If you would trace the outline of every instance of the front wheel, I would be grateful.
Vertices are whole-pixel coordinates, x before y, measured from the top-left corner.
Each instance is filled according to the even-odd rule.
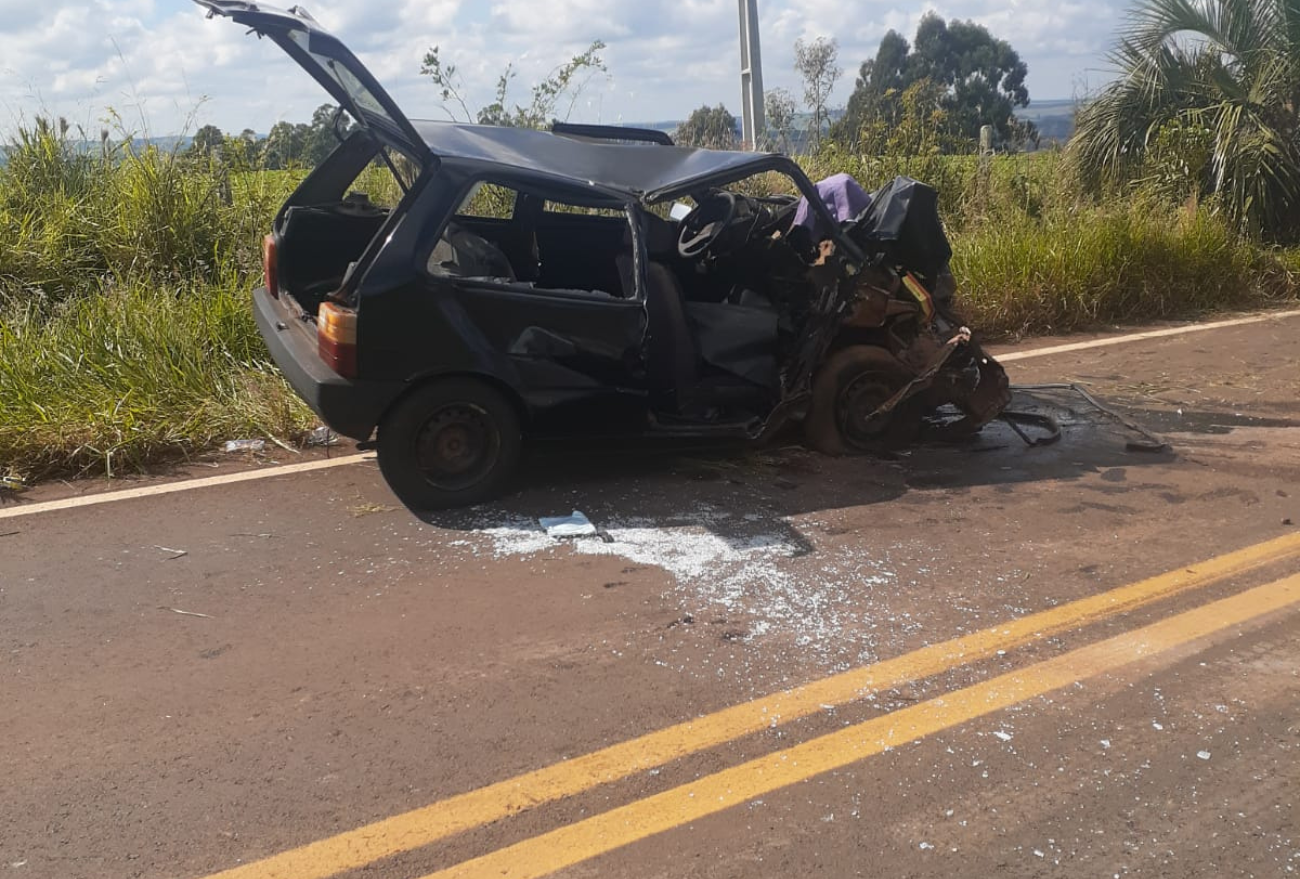
[[[507,487],[520,459],[522,440],[518,415],[513,405],[497,390],[479,380],[455,378],[435,381],[417,389],[398,402],[380,423],[377,447],[380,470],[391,489],[410,509],[431,510],[473,505],[499,496]]]
[[[884,348],[868,345],[852,345],[833,354],[818,373],[813,384],[811,404],[804,423],[806,445],[824,454],[841,455],[885,450],[913,442],[919,434],[921,424],[916,399],[906,401],[885,414],[875,414],[878,409],[909,383],[913,376],[902,363]]]

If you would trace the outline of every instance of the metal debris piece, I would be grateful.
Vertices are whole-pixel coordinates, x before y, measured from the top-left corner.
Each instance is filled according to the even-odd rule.
[[[171,560],[179,559],[188,555],[188,551],[184,550],[174,549],[158,545],[155,545],[155,548],[163,552],[172,554],[170,561]]]
[[[999,418],[1005,423],[1030,447],[1035,447],[1051,445],[1059,441],[1062,436],[1062,431],[1058,423],[1048,416],[1004,410]],[[1047,431],[1046,435],[1041,437],[1032,437],[1022,428],[1024,424],[1034,425]]]
[[[969,344],[972,338],[972,330],[962,326],[939,350],[926,368],[864,420],[868,421],[891,412],[900,404],[925,388],[927,383],[942,369],[961,344]]]
[[[341,440],[338,434],[334,433],[328,426],[322,426],[309,432],[306,438],[306,445],[310,447],[330,447],[340,444]]]
[[[1128,418],[1101,403],[1083,387],[1076,383],[1053,383],[1034,385],[1014,385],[1012,391],[1037,391],[1064,390],[1071,391],[1079,395],[1098,411],[1145,438],[1146,442],[1131,441],[1127,443],[1126,450],[1157,453],[1172,450],[1170,443]]]

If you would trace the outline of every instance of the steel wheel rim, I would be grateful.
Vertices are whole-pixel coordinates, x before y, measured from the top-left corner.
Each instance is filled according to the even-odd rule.
[[[862,447],[878,444],[884,437],[891,421],[892,412],[873,416],[879,407],[888,401],[896,392],[893,381],[884,373],[869,370],[853,378],[840,392],[837,399],[837,420],[842,436],[852,445]]]
[[[469,403],[453,403],[442,406],[427,418],[414,438],[415,455],[418,468],[429,484],[443,491],[460,491],[473,486],[483,480],[497,464],[501,451],[501,436],[487,410]]]

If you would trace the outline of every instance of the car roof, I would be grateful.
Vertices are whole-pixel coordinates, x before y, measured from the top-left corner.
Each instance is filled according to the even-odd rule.
[[[652,202],[681,195],[694,187],[720,180],[734,180],[767,170],[787,171],[798,168],[788,157],[770,154],[712,150],[654,144],[591,140],[530,129],[412,119],[413,126],[441,161],[476,163],[535,174],[580,187],[594,187],[634,199]]]

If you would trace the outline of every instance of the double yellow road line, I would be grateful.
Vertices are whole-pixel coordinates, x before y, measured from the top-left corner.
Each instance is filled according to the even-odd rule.
[[[866,694],[922,679],[1197,589],[1214,585],[1300,556],[1300,535],[1290,535],[839,675],[769,697],[759,699],[467,793],[215,875],[208,879],[324,879],[583,792],[772,727],[862,699]],[[1300,575],[1293,575],[1133,631],[783,750],[427,876],[423,879],[459,877],[540,877],[870,756],[1266,615],[1300,602]]]

